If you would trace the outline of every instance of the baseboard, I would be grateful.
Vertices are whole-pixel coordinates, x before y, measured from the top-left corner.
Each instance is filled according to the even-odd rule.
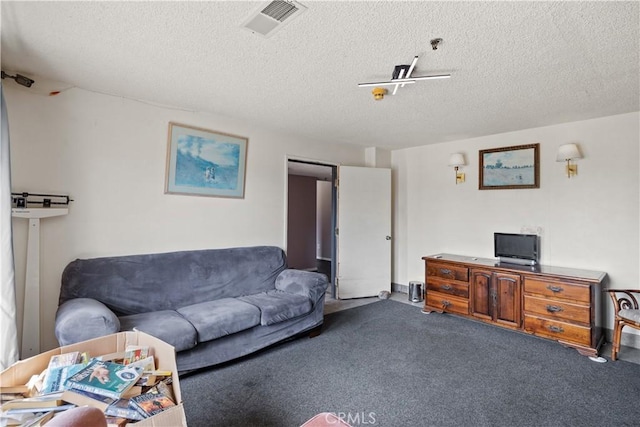
[[[391,288],[392,292],[396,292],[408,294],[409,290],[409,289],[408,285],[404,285],[397,283],[393,283],[392,281],[391,286]]]

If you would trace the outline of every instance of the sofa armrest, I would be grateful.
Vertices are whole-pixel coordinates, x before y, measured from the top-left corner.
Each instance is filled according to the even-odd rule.
[[[119,332],[120,328],[120,322],[117,316],[107,307],[102,303],[94,299],[88,298],[76,298],[67,301],[59,306],[56,314],[55,325],[55,336],[61,345],[66,345]]]
[[[276,279],[274,287],[278,290],[308,297],[315,305],[325,293],[328,285],[328,281],[327,276],[323,274],[300,270],[288,269],[281,272]]]

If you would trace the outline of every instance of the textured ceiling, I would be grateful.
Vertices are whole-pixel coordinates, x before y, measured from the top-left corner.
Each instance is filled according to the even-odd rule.
[[[309,9],[268,39],[241,28],[243,21],[263,2],[1,2],[2,69],[48,80],[61,81],[83,89],[189,110],[215,113],[290,134],[321,141],[349,143],[393,149],[423,145],[640,110],[639,2],[323,2],[301,1]],[[414,55],[420,55],[414,75],[452,73],[452,79],[425,81],[401,88],[395,96],[387,95],[383,101],[373,101],[370,88],[359,88],[356,83],[390,79],[394,65],[409,64]],[[438,50],[432,50],[429,41],[437,37],[444,39]]]

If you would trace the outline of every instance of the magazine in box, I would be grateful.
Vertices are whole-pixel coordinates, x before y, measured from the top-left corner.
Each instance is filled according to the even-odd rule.
[[[175,403],[166,395],[162,393],[145,393],[130,399],[129,406],[136,409],[144,418],[148,418],[161,412],[170,407],[175,406]]]
[[[151,353],[156,359],[157,369],[171,371],[173,381],[172,388],[176,398],[176,406],[168,409],[152,417],[136,422],[135,427],[154,427],[167,425],[176,426],[186,426],[186,418],[182,401],[177,368],[175,358],[175,349],[170,345],[146,333],[135,331],[128,331],[113,334],[53,349],[27,359],[19,361],[0,373],[0,388],[26,385],[33,375],[37,375],[46,369],[52,356],[73,351],[87,352],[91,355],[99,355],[125,351],[126,345],[148,345]]]

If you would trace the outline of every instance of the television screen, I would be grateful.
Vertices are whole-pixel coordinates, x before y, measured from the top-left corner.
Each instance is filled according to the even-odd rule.
[[[504,258],[512,258],[537,261],[539,260],[539,236],[528,234],[520,234],[494,233],[494,247],[495,257]]]

